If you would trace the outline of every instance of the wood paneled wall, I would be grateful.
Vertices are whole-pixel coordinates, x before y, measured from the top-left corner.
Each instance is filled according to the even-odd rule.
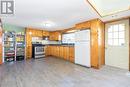
[[[104,33],[105,35],[104,28],[104,24],[101,20],[97,19],[93,19],[95,20],[92,20],[85,22],[77,24],[76,24],[75,28],[77,29],[81,29],[79,30],[84,29],[90,29],[91,31],[91,66],[95,68],[99,68],[103,65],[105,64],[105,37]]]
[[[2,49],[2,31],[1,20],[0,21],[0,64],[2,64],[2,52],[3,54]]]
[[[26,29],[26,59],[30,59],[32,56],[32,34],[30,32],[32,31],[30,29]]]

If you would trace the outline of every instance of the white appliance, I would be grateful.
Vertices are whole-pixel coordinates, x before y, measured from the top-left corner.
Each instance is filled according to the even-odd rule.
[[[75,63],[83,66],[90,67],[91,67],[90,58],[90,30],[83,30],[81,31],[75,32]]]

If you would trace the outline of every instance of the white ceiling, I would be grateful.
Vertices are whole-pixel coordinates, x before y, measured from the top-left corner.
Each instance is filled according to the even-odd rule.
[[[15,14],[11,16],[3,16],[1,17],[4,24],[5,23],[11,24],[24,27],[29,27],[40,28],[53,31],[53,30],[57,30],[64,29],[72,27],[77,23],[78,23],[92,19],[97,18],[99,18],[103,20],[104,21],[108,21],[108,20],[120,17],[120,15],[123,16],[130,15],[130,11],[128,12],[124,12],[127,14],[117,14],[119,15],[112,17],[114,16],[109,16],[101,18],[91,6],[86,0],[15,0]],[[43,25],[47,24],[48,26],[46,27]]]
[[[84,21],[95,18],[99,17],[98,16],[96,13],[89,5],[86,1],[87,0],[15,0],[15,12],[14,16],[6,17],[2,17],[3,22],[6,23],[12,24],[20,26],[29,27],[44,28],[45,28],[48,30],[53,30],[69,28],[73,26],[74,26],[74,24]],[[51,26],[46,28],[46,27],[44,27],[44,23],[46,23],[46,22],[51,24]]]

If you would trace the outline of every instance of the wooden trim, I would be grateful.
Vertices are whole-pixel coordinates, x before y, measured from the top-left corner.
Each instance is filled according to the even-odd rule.
[[[130,10],[130,8],[129,8],[125,10],[119,11],[112,13],[111,13],[107,15],[101,15],[101,13],[99,13],[99,11],[93,6],[95,5],[93,5],[87,0],[86,0],[90,5],[97,13],[100,17],[104,17],[109,16],[123,12],[128,11]]]
[[[113,13],[111,13],[107,15],[101,16],[104,17],[114,15],[124,12],[129,11],[129,9],[125,9],[127,10],[118,11]]]
[[[102,16],[92,4],[87,0],[86,0],[89,4],[96,12],[101,18]]]
[[[130,16],[125,16],[127,17],[123,17],[116,19],[114,19],[109,21],[103,22],[105,23],[109,23],[119,21],[123,20],[128,19],[130,18]]]
[[[129,72],[130,70],[130,17],[129,19]]]

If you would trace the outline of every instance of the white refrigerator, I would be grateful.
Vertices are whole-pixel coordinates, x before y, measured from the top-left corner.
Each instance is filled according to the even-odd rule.
[[[91,67],[90,58],[90,30],[83,30],[81,31],[75,32],[75,63],[83,66],[90,67]]]

